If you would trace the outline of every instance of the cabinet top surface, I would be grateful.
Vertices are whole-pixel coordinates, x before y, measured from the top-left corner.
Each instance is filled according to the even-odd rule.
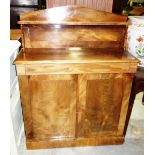
[[[134,57],[127,52],[124,52],[122,55],[119,48],[118,51],[115,49],[106,49],[87,49],[79,48],[73,49],[75,48],[61,49],[38,49],[32,48],[34,49],[22,49],[16,59],[14,63],[17,64],[41,64],[66,63],[89,63],[108,62],[129,62],[138,63],[139,61]]]
[[[97,10],[79,6],[73,5],[68,5],[70,6],[65,6],[52,8],[43,10],[35,11],[28,13],[21,14],[19,24],[53,24],[72,25],[126,25],[127,17],[128,16],[119,15],[102,11]]]

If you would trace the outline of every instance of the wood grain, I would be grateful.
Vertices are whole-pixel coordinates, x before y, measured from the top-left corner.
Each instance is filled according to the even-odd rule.
[[[105,63],[105,62],[109,63],[113,62],[118,63],[137,63],[140,61],[139,60],[135,58],[130,54],[122,49],[113,48],[113,50],[109,49],[87,49],[79,48],[55,49],[40,49],[34,48],[36,49],[22,49],[17,57],[14,62],[14,64],[22,64],[20,65],[29,64],[51,64],[70,63],[97,63],[101,62]]]
[[[92,50],[88,49],[81,49],[77,51],[72,50],[68,49],[56,49],[58,50],[52,49],[54,50],[48,49],[24,49],[26,50],[22,50],[16,59],[14,63],[17,64],[17,74],[27,75],[44,74],[68,74],[89,73],[133,73],[136,71],[137,67],[136,65],[139,61],[131,56],[129,53],[126,53],[122,54],[122,51],[113,51],[108,50],[106,51],[102,49],[96,49]],[[20,68],[18,69],[21,65],[25,65],[24,72]]]
[[[37,75],[42,74],[40,75],[55,74],[76,74],[93,73],[135,73],[135,72],[137,68],[135,65],[138,63],[132,64],[134,63],[112,63],[113,62],[109,63],[72,63],[65,64],[67,63],[56,64],[52,64],[32,65],[25,65],[25,73],[22,72],[21,73],[19,69],[17,72],[19,75]],[[18,70],[18,67],[17,68]]]
[[[66,80],[65,76],[66,75],[57,77],[59,76],[49,75],[51,76],[30,76],[29,82],[30,92],[30,96],[32,111],[31,110],[32,115],[33,125],[33,137],[38,139],[49,137],[55,138],[59,137],[70,137],[74,138],[75,136],[75,122],[76,94],[76,82],[72,79],[74,79],[74,77],[70,75],[70,76],[71,80],[67,80]],[[64,93],[59,94],[60,88],[63,92]],[[67,75],[67,79],[68,79],[69,75]]]
[[[30,96],[29,92],[30,94],[29,89],[29,76],[25,76],[21,75],[19,77],[18,75],[19,82],[20,94],[21,96],[23,116],[24,120],[25,132],[27,138],[32,138],[33,136],[33,130],[32,126],[33,124],[32,120],[31,105],[29,97],[30,97],[29,94]]]
[[[48,24],[71,25],[126,25],[127,17],[128,16],[119,15],[106,12],[92,9],[84,7],[80,7],[75,5],[70,5],[72,6],[67,6],[59,7],[43,10],[36,11],[29,13],[25,13],[21,15],[20,16],[20,21],[17,23],[22,24]]]
[[[52,148],[56,148],[71,147],[75,147],[80,146],[78,147],[82,146],[80,147],[87,146],[96,146],[111,145],[122,144],[124,141],[124,137],[118,136],[114,137],[116,136],[109,136],[103,137],[105,136],[99,137],[100,136],[93,138],[77,138],[76,140],[72,139],[55,140],[54,141],[49,139],[43,140],[35,140],[27,139],[26,144],[28,149],[39,149],[41,148],[46,149],[51,148],[52,145]]]
[[[34,25],[30,27],[27,27],[23,26],[23,30],[25,35],[25,48],[61,48],[76,47],[95,48],[95,47],[102,48],[112,48],[110,47],[123,48],[124,46],[124,40],[126,33],[126,26],[75,26],[50,26],[46,26]]]
[[[75,117],[76,109],[76,80],[75,76],[69,75],[60,76],[56,75],[52,75],[46,76],[40,75],[38,76],[21,76],[19,77],[20,87],[22,99],[22,106],[24,113],[24,121],[26,130],[26,134],[28,138],[43,139],[48,137],[57,138],[62,138],[67,137],[74,138],[75,136],[75,126],[76,120],[75,122],[76,116]],[[62,89],[64,93],[60,94],[59,93],[60,89]]]
[[[123,87],[124,93],[123,97],[122,102],[123,103],[121,108],[120,117],[118,129],[118,134],[121,135],[122,135],[122,134],[124,131],[125,122],[127,114],[127,112],[129,104],[130,93],[131,93],[132,82],[134,75],[135,74],[126,74],[128,75],[124,75],[124,80]]]
[[[122,103],[123,91],[122,87],[123,78],[123,74],[87,74],[83,75],[80,75],[81,78],[79,80],[80,85],[79,96],[79,103],[78,108],[80,112],[78,116],[78,136],[81,137],[87,137],[109,135],[117,135],[117,132],[120,113]],[[120,89],[118,92],[118,85]]]
[[[83,121],[84,117],[84,112],[86,108],[85,105],[86,107],[86,99],[85,101],[86,95],[86,91],[87,83],[86,79],[87,80],[85,75],[84,74],[80,74],[79,76],[78,74],[78,90],[77,94],[78,92],[77,96],[78,102],[77,108],[77,112],[76,117],[77,117],[76,130],[76,137],[80,137],[79,134],[81,129],[84,124],[80,123]]]
[[[21,29],[10,29],[10,39],[13,40],[20,40],[22,36],[22,34]]]

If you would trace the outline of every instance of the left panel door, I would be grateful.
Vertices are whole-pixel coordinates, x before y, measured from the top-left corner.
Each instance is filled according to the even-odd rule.
[[[41,139],[48,138],[55,138],[53,139],[62,138],[75,138],[76,114],[76,99],[77,83],[75,75],[32,75],[30,76],[19,76],[19,78],[21,93],[22,103],[24,116],[24,120],[27,138]]]

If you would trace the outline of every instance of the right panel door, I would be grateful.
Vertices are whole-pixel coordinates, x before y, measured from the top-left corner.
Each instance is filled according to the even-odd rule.
[[[132,81],[132,76],[129,74],[123,74],[112,73],[108,74],[95,74],[79,75],[78,80],[78,87],[79,95],[78,104],[77,109],[78,107],[77,116],[77,137],[84,137],[105,136],[123,136],[123,133],[126,116],[128,106],[128,102],[130,94],[131,87]]]

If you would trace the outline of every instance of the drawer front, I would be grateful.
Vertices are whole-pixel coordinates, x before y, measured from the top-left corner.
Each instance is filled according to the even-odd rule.
[[[31,75],[48,74],[76,74],[93,73],[135,73],[137,68],[137,64],[135,63],[119,63],[111,62],[109,63],[71,63],[66,64],[68,63],[62,64],[64,63],[58,64],[50,64],[26,65],[17,65],[17,74],[20,75]]]

